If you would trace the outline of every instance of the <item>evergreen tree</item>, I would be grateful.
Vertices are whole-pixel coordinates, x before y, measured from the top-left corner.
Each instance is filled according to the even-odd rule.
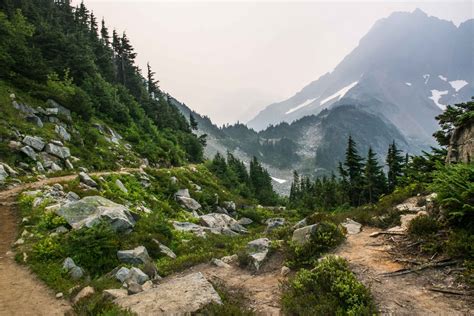
[[[101,39],[104,45],[108,47],[110,44],[110,36],[108,30],[108,29],[105,24],[105,20],[103,19],[102,18],[101,25],[100,35],[101,33]]]
[[[254,156],[250,163],[250,167],[249,176],[252,189],[254,193],[255,198],[261,203],[267,205],[272,205],[276,204],[277,200],[277,195],[273,190],[272,181],[270,176],[268,172],[263,168],[256,157]]]
[[[198,124],[193,115],[191,114],[193,113],[190,113],[189,118],[190,126],[192,130],[197,130],[198,128]]]
[[[393,193],[398,183],[398,177],[402,176],[403,174],[404,156],[402,155],[402,151],[397,148],[395,141],[389,146],[389,147],[386,159],[386,163],[388,168],[387,178],[388,186],[388,191]]]
[[[365,201],[369,203],[373,203],[377,201],[380,196],[386,191],[386,178],[382,168],[378,163],[376,156],[371,147],[370,147],[368,151],[367,158],[364,169],[364,193]]]
[[[90,18],[90,28],[91,38],[94,40],[96,40],[98,36],[98,26],[97,21],[94,14],[91,11]]]
[[[159,81],[154,79],[155,72],[153,72],[149,63],[147,63],[147,85],[148,93],[154,98],[158,96],[159,89],[158,85],[157,85]]]
[[[344,169],[347,176],[348,188],[348,194],[350,198],[352,205],[360,205],[361,201],[361,193],[363,186],[363,159],[359,155],[357,150],[355,141],[349,135],[348,143],[345,156]]]

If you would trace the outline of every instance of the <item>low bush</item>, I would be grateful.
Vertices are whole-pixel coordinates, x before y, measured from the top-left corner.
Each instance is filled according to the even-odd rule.
[[[331,256],[323,259],[311,270],[301,269],[294,278],[283,284],[282,305],[282,309],[286,315],[372,315],[376,313],[376,309],[369,291],[363,284],[358,281],[356,277],[349,269],[346,261],[341,258]]]
[[[288,254],[288,264],[292,267],[306,267],[314,265],[317,260],[319,259],[322,254],[332,249],[340,244],[344,241],[345,237],[343,230],[337,225],[331,222],[324,221],[318,224],[318,228],[312,234],[309,241],[302,245],[290,243]]]
[[[420,237],[430,235],[437,233],[440,227],[439,223],[433,218],[427,215],[423,215],[415,218],[409,223],[408,230],[409,234]]]

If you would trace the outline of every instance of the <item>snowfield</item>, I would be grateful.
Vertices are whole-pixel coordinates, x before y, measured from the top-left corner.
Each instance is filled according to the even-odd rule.
[[[442,104],[439,103],[439,101],[443,95],[449,94],[447,90],[443,91],[435,90],[431,90],[432,96],[430,97],[429,98],[433,100],[433,101],[437,106],[443,110],[447,107],[446,106]]]
[[[295,107],[289,110],[285,113],[287,115],[292,113],[310,104],[314,101],[320,97],[316,97],[318,98],[309,99]]]
[[[320,105],[322,105],[335,98],[336,98],[337,96],[339,101],[347,92],[358,84],[358,81],[356,81],[338,91],[332,95],[328,97],[320,102]]]
[[[282,184],[287,182],[287,180],[277,178],[273,177],[271,177],[272,179],[273,180],[278,183],[281,184]]]
[[[453,88],[457,92],[461,89],[468,84],[468,82],[464,80],[454,80],[449,82],[450,84]]]

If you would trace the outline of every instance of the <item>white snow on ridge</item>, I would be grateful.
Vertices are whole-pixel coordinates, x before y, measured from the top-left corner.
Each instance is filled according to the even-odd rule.
[[[406,82],[404,83],[408,86],[412,86],[412,83],[408,82]]]
[[[468,84],[468,82],[464,80],[454,80],[449,82],[450,84],[455,90],[457,92],[461,89],[466,85]]]
[[[289,110],[285,113],[287,115],[292,113],[308,105],[314,101],[319,98],[319,97],[317,98],[309,99],[293,108]]]
[[[430,78],[430,74],[424,74],[423,77],[425,81],[424,84],[425,82],[425,86],[427,84]]]
[[[271,177],[272,179],[273,180],[280,184],[286,183],[288,181],[286,180],[273,177]]]
[[[441,75],[438,76],[441,80],[446,81],[447,81],[447,77],[445,77]]]
[[[444,95],[448,94],[448,92],[447,90],[443,91],[435,90],[431,90],[432,96],[430,97],[429,98],[433,100],[433,101],[437,106],[443,110],[447,107],[446,106],[442,104],[439,103],[440,98]]]
[[[320,105],[322,105],[335,98],[336,98],[337,96],[339,101],[347,92],[358,84],[358,81],[356,81],[345,87],[340,90],[332,95],[328,97],[320,102]]]

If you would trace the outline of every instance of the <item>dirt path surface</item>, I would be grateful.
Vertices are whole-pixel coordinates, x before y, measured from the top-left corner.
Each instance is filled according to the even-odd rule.
[[[17,236],[18,218],[15,212],[16,199],[18,194],[24,190],[37,189],[45,185],[70,181],[75,179],[78,175],[70,175],[61,177],[45,179],[34,183],[26,183],[4,191],[0,191],[0,315],[19,315],[23,316],[34,315],[48,316],[63,315],[71,310],[70,304],[64,300],[59,300],[55,298],[55,294],[49,289],[26,268],[15,263],[11,250],[11,246]],[[96,176],[131,172],[139,169],[128,169],[118,172],[104,172],[90,174]]]
[[[471,309],[472,305],[459,296],[432,292],[425,288],[432,285],[431,280],[423,273],[414,273],[390,277],[385,277],[380,274],[395,271],[405,267],[394,261],[388,252],[392,247],[384,242],[383,237],[372,238],[368,235],[378,230],[371,228],[364,228],[361,233],[354,235],[349,235],[347,241],[335,251],[335,254],[344,257],[349,261],[351,269],[356,273],[358,277],[371,291],[381,314],[386,315],[474,315],[474,310]]]
[[[208,280],[214,283],[223,284],[231,293],[235,291],[244,296],[248,308],[253,309],[257,315],[281,315],[280,302],[281,293],[280,290],[280,281],[286,279],[280,275],[280,271],[282,264],[282,260],[277,256],[273,256],[266,264],[263,271],[257,274],[254,274],[248,270],[239,268],[236,264],[232,264],[229,268],[219,267],[209,264],[201,264],[193,267],[180,274],[184,275],[196,272],[202,272]]]

